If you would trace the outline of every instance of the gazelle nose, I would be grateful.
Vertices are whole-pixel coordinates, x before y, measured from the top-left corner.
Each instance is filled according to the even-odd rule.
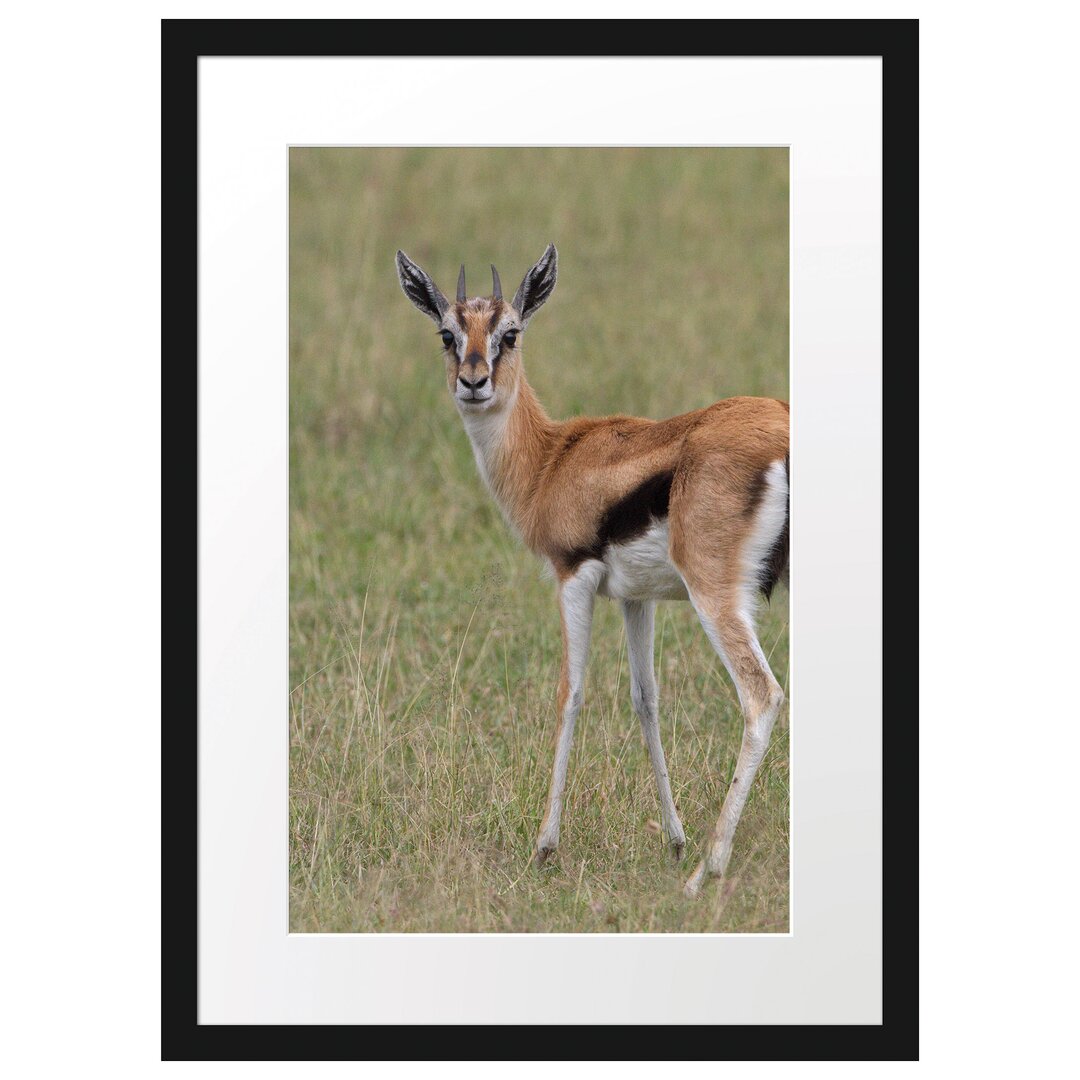
[[[471,381],[463,375],[459,375],[459,382],[467,389],[475,391],[483,387],[488,381],[488,377],[484,376]]]

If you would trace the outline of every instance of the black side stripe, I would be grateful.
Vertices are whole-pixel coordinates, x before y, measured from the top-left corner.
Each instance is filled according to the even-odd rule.
[[[608,545],[625,543],[645,533],[654,520],[667,518],[673,474],[670,470],[652,475],[606,509],[601,519],[596,538],[591,544],[568,552],[563,557],[564,562],[571,570],[588,559],[601,559]]]

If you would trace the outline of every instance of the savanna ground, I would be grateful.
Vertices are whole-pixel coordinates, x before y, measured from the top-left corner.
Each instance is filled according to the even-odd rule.
[[[663,418],[739,393],[788,398],[788,154],[784,149],[303,149],[290,152],[290,575],[290,921],[293,931],[678,931],[783,932],[789,928],[789,716],[784,708],[748,801],[725,883],[688,902],[679,890],[715,820],[738,753],[742,725],[736,694],[688,604],[660,603],[656,630],[662,737],[688,842],[683,866],[672,865],[662,844],[654,780],[630,701],[625,641],[617,604],[598,599],[586,693],[570,764],[560,850],[554,864],[538,872],[531,861],[552,763],[560,637],[553,584],[507,529],[477,474],[467,438],[446,389],[439,337],[399,291],[393,253],[402,247],[452,295],[460,261],[467,263],[470,294],[490,292],[489,261],[497,262],[508,297],[550,240],[560,247],[559,287],[521,340],[528,378],[553,417],[622,412]],[[759,622],[762,645],[781,684],[788,689],[788,593],[780,584]]]

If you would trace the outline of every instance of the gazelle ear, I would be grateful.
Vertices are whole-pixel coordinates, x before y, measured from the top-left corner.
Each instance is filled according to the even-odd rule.
[[[426,272],[409,258],[403,251],[398,250],[396,256],[396,265],[401,286],[406,295],[418,309],[438,323],[449,306],[449,302]]]
[[[542,256],[525,276],[515,295],[512,305],[519,315],[525,326],[536,311],[544,304],[554,290],[557,277],[557,251],[554,244],[549,244]]]

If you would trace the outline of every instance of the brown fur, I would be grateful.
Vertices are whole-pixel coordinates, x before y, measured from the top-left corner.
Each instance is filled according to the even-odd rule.
[[[516,387],[517,395],[508,422],[504,450],[491,469],[491,482],[497,499],[528,547],[552,563],[560,577],[572,571],[575,552],[588,551],[596,544],[604,512],[656,474],[672,474],[669,509],[671,555],[674,563],[711,592],[724,588],[718,567],[729,566],[750,529],[768,465],[788,456],[789,407],[784,401],[736,396],[708,407],[659,421],[623,415],[553,421],[541,406],[526,379],[518,348],[503,349],[492,370],[486,359],[488,335],[505,316],[513,321],[515,314],[507,303],[489,298],[475,298],[454,307],[454,314],[467,339],[466,357],[475,352],[484,358],[468,377],[491,376],[503,409]],[[448,385],[453,389],[461,365],[452,351],[448,360]]]

